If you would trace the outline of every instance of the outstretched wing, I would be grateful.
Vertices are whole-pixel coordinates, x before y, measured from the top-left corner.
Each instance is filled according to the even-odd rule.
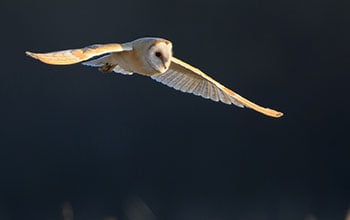
[[[198,69],[174,57],[173,56],[171,64],[169,68],[165,73],[151,76],[151,78],[166,85],[178,90],[200,96],[204,98],[210,99],[214,101],[220,101],[227,104],[234,104],[240,107],[247,107],[259,112],[268,116],[275,117],[280,117],[284,114],[275,110],[263,107],[256,104],[239,95],[221,84]]]
[[[78,49],[71,49],[53,52],[45,53],[35,53],[27,51],[26,50],[26,54],[45,63],[49,64],[58,65],[66,65],[78,63],[89,59],[93,57],[108,53],[117,52],[128,51],[132,50],[132,45],[129,43],[121,44],[113,43],[111,44],[97,44]]]

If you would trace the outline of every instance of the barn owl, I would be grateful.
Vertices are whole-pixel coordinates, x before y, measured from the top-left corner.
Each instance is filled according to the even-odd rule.
[[[66,65],[78,63],[84,61],[82,64],[94,67],[99,67],[99,70],[106,73],[116,72],[128,75],[135,73],[149,77],[161,83],[180,91],[193,94],[208,99],[218,102],[220,101],[226,104],[233,104],[240,107],[247,107],[266,115],[277,118],[284,114],[272,109],[260,106],[237,94],[198,69],[183,61],[174,57],[172,53],[172,42],[161,38],[148,37],[121,44],[116,43],[108,44],[97,44],[78,49],[71,49],[46,53],[35,53],[27,51],[26,54],[47,64],[60,65]],[[88,60],[99,55],[105,55],[96,59]]]

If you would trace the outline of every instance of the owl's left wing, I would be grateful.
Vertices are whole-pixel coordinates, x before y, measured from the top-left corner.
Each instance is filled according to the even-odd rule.
[[[116,43],[111,44],[97,44],[78,49],[71,49],[65,50],[46,53],[35,53],[27,51],[26,50],[26,54],[45,63],[49,64],[58,65],[66,65],[78,63],[89,59],[93,57],[108,53],[116,52],[129,51],[133,49],[131,43],[120,44]]]
[[[165,73],[151,76],[151,78],[155,80],[182,92],[191,93],[195,95],[202,96],[203,98],[210,99],[214,101],[220,101],[227,104],[234,104],[240,107],[247,107],[252,109],[265,115],[278,118],[284,114],[272,109],[263,107],[256,104],[239,95],[221,84],[198,69],[172,56],[172,61],[170,67]]]

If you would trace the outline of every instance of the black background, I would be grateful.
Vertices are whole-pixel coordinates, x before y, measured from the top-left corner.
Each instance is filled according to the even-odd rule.
[[[6,0],[1,2],[1,22],[0,137],[0,219],[51,220],[60,219],[60,207],[65,200],[71,202],[77,219],[102,219],[107,216],[115,216],[123,220],[123,204],[130,196],[137,195],[154,211],[158,219],[285,219],[301,219],[310,214],[320,219],[344,219],[350,204],[349,143],[348,139],[349,107],[349,1],[314,0],[300,1],[254,0],[230,1],[210,0],[144,1],[140,0],[58,1],[14,1]],[[24,50],[40,52],[81,47],[96,43],[125,42],[144,36],[159,36],[173,41],[175,55],[201,69],[238,93],[260,104],[283,111],[286,115],[279,119],[272,119],[252,111],[209,101],[192,95],[183,94],[139,75],[102,74],[95,69],[79,65],[67,66],[49,66],[25,56]]]

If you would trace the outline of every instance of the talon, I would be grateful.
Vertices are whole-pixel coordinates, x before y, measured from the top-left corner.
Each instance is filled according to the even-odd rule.
[[[113,65],[109,63],[105,63],[105,65],[104,65],[99,68],[99,72],[100,71],[104,73],[109,73],[113,71],[113,70],[116,66],[117,65]]]

